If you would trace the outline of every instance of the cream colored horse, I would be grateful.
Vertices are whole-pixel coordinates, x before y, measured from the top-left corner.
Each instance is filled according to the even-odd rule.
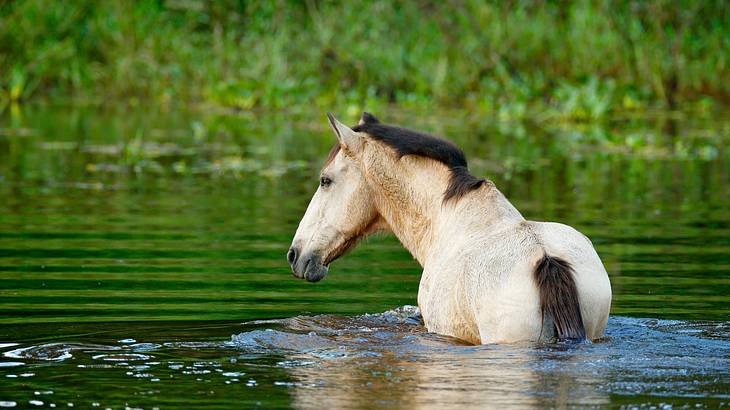
[[[527,221],[490,181],[478,179],[468,173],[463,153],[450,142],[428,135],[381,123],[366,112],[356,127],[347,127],[328,114],[329,121],[338,140],[321,172],[320,183],[298,228],[287,256],[295,276],[313,282],[321,280],[327,272],[329,264],[354,246],[361,238],[379,230],[392,231],[423,267],[418,296],[418,303],[428,331],[453,336],[476,344],[559,339],[594,340],[603,336],[611,305],[611,288],[607,273],[590,240],[572,227],[556,223]]]

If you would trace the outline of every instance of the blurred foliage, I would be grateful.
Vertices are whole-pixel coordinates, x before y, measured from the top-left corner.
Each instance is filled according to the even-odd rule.
[[[537,112],[557,120],[584,121],[598,119],[610,112],[654,108],[694,108],[705,111],[730,99],[730,7],[726,1],[616,0],[575,1],[513,0],[506,2],[466,0],[406,2],[386,1],[317,1],[169,0],[48,2],[43,0],[7,0],[0,3],[0,96],[5,103],[38,99],[69,98],[97,102],[114,99],[137,105],[195,102],[244,110],[256,108],[278,109],[311,106],[377,108],[392,102],[405,106],[451,106],[511,119]]]

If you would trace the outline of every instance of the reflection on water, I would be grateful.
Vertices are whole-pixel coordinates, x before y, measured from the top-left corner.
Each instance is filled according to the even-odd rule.
[[[558,220],[576,227],[591,238],[611,277],[614,296],[608,339],[600,344],[569,346],[465,346],[454,340],[424,333],[412,308],[368,316],[362,314],[415,303],[421,269],[394,238],[374,238],[332,265],[328,279],[314,285],[292,279],[284,254],[317,182],[318,170],[333,140],[322,114],[258,113],[221,114],[201,112],[49,107],[29,107],[0,117],[0,406],[155,407],[317,407],[317,402],[346,407],[457,407],[461,404],[545,406],[692,405],[715,407],[728,403],[728,320],[730,313],[730,133],[727,122],[692,117],[624,118],[593,124],[502,123],[458,113],[386,112],[380,118],[450,137],[465,150],[474,174],[491,178],[526,217],[537,220]]]
[[[233,336],[234,345],[245,350],[287,351],[287,364],[296,387],[293,396],[298,407],[313,408],[323,404],[330,408],[367,407],[373,403],[419,408],[461,408],[480,404],[498,406],[512,405],[532,407],[608,404],[612,395],[665,395],[672,398],[706,396],[727,400],[730,387],[730,324],[726,322],[693,323],[689,322],[648,320],[615,317],[611,319],[606,340],[596,344],[535,346],[531,344],[477,346],[467,347],[452,339],[423,332],[423,328],[412,320],[413,311],[407,308],[373,316],[349,318],[332,316],[305,317],[269,322],[279,328],[246,332]],[[401,321],[392,320],[400,315]]]
[[[228,341],[211,342],[188,340],[109,344],[49,343],[5,349],[0,370],[18,400],[45,395],[46,403],[115,406],[121,399],[133,406],[167,405],[183,383],[193,383],[194,389],[187,393],[191,403],[218,403],[221,399],[245,392],[247,398],[278,397],[296,408],[370,408],[374,406],[448,409],[469,406],[567,407],[574,406],[599,406],[615,403],[640,405],[646,397],[663,397],[662,402],[677,406],[698,403],[715,407],[730,399],[730,322],[694,322],[612,317],[604,341],[591,344],[526,344],[469,346],[450,338],[425,332],[415,307],[406,306],[386,313],[351,317],[331,315],[309,316],[244,323]],[[64,388],[56,389],[53,374],[62,370],[81,380],[94,380],[104,385],[119,381],[114,394],[102,395],[98,402],[80,401]],[[151,384],[130,384],[123,380],[142,380]],[[146,394],[138,395],[139,386],[150,386]]]

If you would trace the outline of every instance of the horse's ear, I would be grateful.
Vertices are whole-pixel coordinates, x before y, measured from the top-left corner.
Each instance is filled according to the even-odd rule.
[[[358,124],[359,125],[367,124],[372,123],[379,123],[380,121],[373,115],[367,112],[363,112],[360,120]]]
[[[357,152],[361,146],[362,140],[362,136],[347,126],[339,122],[331,113],[327,113],[327,115],[330,125],[343,149],[353,152]]]

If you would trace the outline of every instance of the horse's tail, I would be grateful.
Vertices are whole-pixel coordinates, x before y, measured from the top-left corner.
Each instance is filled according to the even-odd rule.
[[[579,303],[573,268],[568,262],[560,258],[549,256],[545,254],[535,268],[534,275],[539,292],[542,323],[551,320],[558,340],[586,340],[586,334]]]

